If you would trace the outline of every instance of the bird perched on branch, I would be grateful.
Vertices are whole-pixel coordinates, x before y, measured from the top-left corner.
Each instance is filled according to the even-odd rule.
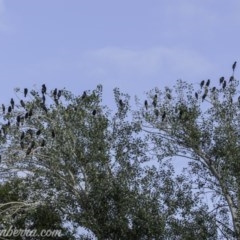
[[[235,70],[237,62],[235,61],[232,66],[233,73]]]
[[[145,108],[147,111],[148,107],[148,101],[146,100],[144,102]]]
[[[212,90],[212,92],[215,92],[216,88],[217,87],[213,87]]]
[[[205,81],[203,79],[200,84],[201,89],[204,85]]]
[[[224,82],[224,77],[223,76],[219,79],[220,85]]]
[[[153,103],[152,103],[155,109],[157,105],[157,94],[155,94],[153,99]]]
[[[224,90],[226,86],[226,81],[224,81],[223,84],[222,88],[223,87]]]
[[[206,85],[208,88],[210,84],[210,79],[208,79]]]
[[[205,92],[202,97],[202,103],[204,101],[207,95]]]
[[[29,115],[29,113],[27,111],[25,114],[25,119],[27,119]]]
[[[195,94],[196,99],[198,99],[198,93],[196,91]]]
[[[23,100],[20,100],[20,103],[23,108],[25,108],[25,104]]]
[[[46,94],[47,89],[45,84],[43,84],[42,87],[42,94]]]
[[[119,103],[119,104],[122,109],[123,105],[123,102],[120,98]]]
[[[28,92],[28,89],[26,88],[24,88],[24,97],[26,97]]]
[[[17,122],[20,123],[21,117],[20,119],[20,115],[18,115],[17,118]]]
[[[58,96],[58,100],[61,96],[62,92],[63,91],[59,90],[57,96]]]
[[[37,137],[38,136],[41,134],[41,130],[39,129],[36,133]]]
[[[56,97],[57,95],[57,88],[55,88],[53,92],[53,96]]]
[[[8,113],[11,113],[12,109],[10,105],[8,108]]]
[[[2,104],[2,109],[4,115],[5,113],[5,106],[6,105]]]
[[[10,102],[12,109],[14,109],[14,101],[12,97]]]
[[[232,82],[234,80],[234,76],[231,76],[229,80],[229,82]]]

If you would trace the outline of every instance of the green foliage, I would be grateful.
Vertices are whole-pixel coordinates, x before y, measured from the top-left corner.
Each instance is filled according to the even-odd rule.
[[[189,180],[196,188],[196,194],[199,199],[207,193],[212,199],[213,209],[210,213],[216,216],[216,221],[220,234],[225,238],[233,238],[240,235],[240,203],[240,191],[239,186],[240,174],[239,161],[240,157],[239,144],[239,137],[240,127],[239,123],[240,111],[239,97],[240,91],[238,90],[239,82],[232,76],[228,83],[223,79],[221,83],[211,87],[210,80],[205,84],[203,80],[199,90],[195,90],[191,84],[179,80],[174,88],[163,91],[157,88],[154,89],[147,94],[147,100],[143,100],[141,106],[135,113],[135,120],[143,127],[143,131],[147,133],[146,141],[153,145],[152,152],[161,161],[167,157],[177,157],[179,162],[183,156],[189,160],[189,172],[193,177]],[[149,102],[156,101],[151,105],[146,109],[145,105],[145,101]],[[182,238],[188,239],[188,235]],[[170,93],[172,97],[167,97]],[[177,222],[175,226],[179,226]],[[187,230],[188,233],[192,231]]]
[[[158,111],[163,121],[158,121],[157,116],[148,111],[143,110],[139,116],[163,131],[167,127],[170,119],[173,127],[166,130],[172,137],[169,145],[164,137],[144,134],[142,130],[142,122],[132,118],[129,103],[129,96],[121,93],[118,88],[114,90],[117,111],[113,113],[105,106],[101,105],[102,87],[98,86],[93,92],[87,91],[80,96],[75,96],[64,89],[60,93],[56,90],[50,91],[42,88],[42,93],[36,90],[31,90],[23,103],[15,103],[14,109],[10,112],[2,113],[3,127],[1,138],[2,161],[0,166],[3,178],[6,183],[0,193],[5,196],[3,203],[14,200],[30,204],[24,206],[23,213],[19,210],[14,212],[18,205],[2,213],[2,219],[12,219],[11,224],[18,226],[41,229],[47,227],[64,229],[67,237],[70,233],[62,225],[68,221],[72,226],[71,236],[75,239],[91,239],[91,236],[102,239],[186,239],[191,236],[197,239],[200,233],[203,239],[213,239],[217,235],[214,215],[208,215],[208,209],[193,193],[188,179],[183,176],[174,177],[174,169],[169,161],[163,159],[157,168],[152,161],[175,154],[177,144],[186,145],[196,148],[199,144],[202,133],[195,121],[199,117],[200,111],[197,107],[196,101],[189,97],[192,106],[188,108],[188,101],[171,107],[171,101],[175,101],[172,91],[168,89],[162,93],[162,100],[158,99],[158,103],[153,105],[162,104]],[[155,155],[151,154],[149,140],[155,140],[162,150]],[[18,182],[17,187],[23,188],[12,195],[11,188],[6,187]],[[90,231],[88,235],[76,233],[78,226]],[[23,98],[21,89],[18,89],[19,99]],[[183,136],[178,142],[174,142],[179,136]],[[170,114],[174,117],[171,121]]]

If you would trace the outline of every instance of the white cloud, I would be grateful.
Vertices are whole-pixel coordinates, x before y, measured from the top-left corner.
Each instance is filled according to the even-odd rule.
[[[169,76],[173,77],[173,80],[183,77],[195,77],[195,76],[209,73],[214,67],[207,59],[197,52],[179,48],[156,47],[154,48],[143,50],[136,50],[108,47],[107,47],[86,53],[81,59],[80,66],[81,72],[91,78],[106,79],[119,79],[129,81],[129,79],[140,79],[155,78],[158,76]]]

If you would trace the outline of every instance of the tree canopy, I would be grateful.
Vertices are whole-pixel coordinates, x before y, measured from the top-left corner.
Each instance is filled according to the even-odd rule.
[[[40,89],[16,89],[17,99],[10,98],[9,104],[2,104],[1,119],[1,131],[0,140],[1,144],[0,227],[5,228],[12,226],[17,228],[62,229],[62,239],[219,239],[223,237],[227,239],[239,238],[239,211],[239,115],[240,102],[238,86],[239,82],[232,75],[229,82],[222,76],[215,87],[210,80],[199,82],[199,89],[194,89],[194,85],[179,80],[173,88],[160,89],[156,88],[148,92],[146,99],[137,100],[137,109],[132,109],[129,103],[130,96],[122,93],[118,88],[113,89],[117,108],[113,110],[102,104],[102,85],[91,91],[84,91],[79,97],[64,89],[48,89],[44,83]],[[189,166],[183,173],[175,173],[173,161],[181,162],[184,157],[188,159]],[[82,234],[79,228],[85,229],[89,234]],[[210,198],[210,202],[203,201],[206,195]]]

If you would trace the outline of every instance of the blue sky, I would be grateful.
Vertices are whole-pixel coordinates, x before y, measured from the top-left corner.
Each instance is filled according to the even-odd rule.
[[[142,98],[144,92],[157,86],[161,87],[174,84],[176,80],[180,78],[189,82],[196,83],[207,78],[217,82],[221,75],[230,76],[232,63],[239,58],[240,28],[240,1],[236,0],[227,1],[207,0],[198,1],[186,0],[147,0],[123,0],[119,1],[105,0],[86,1],[76,0],[43,0],[39,1],[25,0],[0,0],[0,101],[7,101],[13,93],[13,88],[19,86],[32,88],[35,84],[39,88],[45,82],[49,88],[60,88],[65,87],[77,94],[86,89],[93,89],[99,83],[103,84],[105,97],[112,102],[112,88],[117,87],[132,95],[137,94]],[[237,79],[239,72],[237,68],[236,73]]]

